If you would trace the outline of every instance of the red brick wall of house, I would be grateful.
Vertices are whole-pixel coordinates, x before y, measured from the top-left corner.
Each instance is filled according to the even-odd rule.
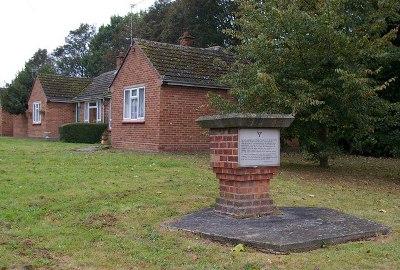
[[[75,122],[75,104],[71,103],[64,103],[52,102],[48,101],[45,95],[41,84],[39,80],[36,80],[32,89],[31,95],[28,104],[27,136],[30,137],[36,137],[43,138],[48,131],[51,138],[59,138],[58,127],[63,124]],[[33,124],[32,113],[33,103],[39,101],[41,102],[41,124]]]
[[[25,113],[21,115],[14,115],[13,118],[13,136],[16,137],[27,137],[27,132],[28,118]]]
[[[27,112],[28,117],[27,126],[27,136],[30,137],[44,137],[44,133],[46,130],[46,119],[47,113],[46,115],[47,105],[47,100],[40,82],[38,79],[36,79],[33,87],[31,93],[30,97],[28,101],[28,108]],[[41,102],[41,124],[33,124],[32,121],[32,117],[33,103],[36,102]]]
[[[112,94],[112,125],[111,138],[112,146],[116,148],[144,151],[159,151],[159,130],[160,124],[159,120],[160,108],[160,79],[158,74],[140,49],[135,45],[130,51],[116,78],[111,88]],[[145,85],[145,121],[141,123],[135,122],[124,122],[123,117],[124,87],[142,85]]]
[[[211,91],[226,97],[228,92],[225,90],[214,90],[202,88],[175,86],[161,86],[161,104],[160,127],[160,150],[165,151],[205,152],[209,152],[209,146],[208,129],[203,129],[194,121],[201,116],[212,114],[211,110],[207,109],[207,93]]]
[[[0,105],[0,136],[13,136],[13,116],[5,111],[1,109],[1,102]]]
[[[62,103],[48,102],[46,108],[44,119],[45,120],[44,124],[44,131],[42,132],[50,132],[50,138],[59,138],[58,127],[67,123],[75,123],[75,103]],[[44,133],[41,134],[42,137]],[[43,118],[42,121],[43,123]]]

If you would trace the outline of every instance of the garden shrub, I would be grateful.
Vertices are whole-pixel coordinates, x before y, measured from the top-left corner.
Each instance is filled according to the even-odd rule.
[[[107,124],[103,123],[71,123],[69,124],[65,124],[60,126],[59,128],[60,140],[64,142],[75,143],[90,143],[94,144],[96,143],[100,143],[102,134],[107,128]]]

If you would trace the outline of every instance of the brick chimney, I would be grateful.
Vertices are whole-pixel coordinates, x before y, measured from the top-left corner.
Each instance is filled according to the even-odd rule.
[[[184,35],[180,37],[179,40],[181,46],[193,46],[194,40],[193,42],[194,38],[194,37],[190,35],[188,31],[186,31],[182,34]]]
[[[116,58],[116,69],[119,69],[121,66],[123,62],[125,57],[125,53],[123,52],[119,52],[118,56]]]

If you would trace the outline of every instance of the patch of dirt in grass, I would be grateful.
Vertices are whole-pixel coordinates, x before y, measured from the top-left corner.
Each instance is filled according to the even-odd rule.
[[[110,198],[124,198],[141,191],[144,189],[141,187],[139,187],[135,189],[130,189],[117,192],[109,195]]]
[[[47,248],[43,248],[38,246],[37,242],[42,242],[42,240],[37,240],[36,242],[32,239],[26,239],[18,237],[12,237],[6,242],[0,244],[5,246],[9,246],[13,248],[16,255],[22,258],[19,261],[21,265],[6,265],[1,268],[0,269],[36,269],[37,263],[40,262],[46,262],[46,269],[59,269],[57,267],[53,268],[53,266],[59,264],[59,258],[63,254],[56,254]]]
[[[8,230],[12,228],[12,226],[10,222],[1,221],[0,219],[0,228],[3,228]]]
[[[36,246],[32,240],[28,239],[23,239],[25,240],[19,240],[19,241],[21,245],[21,249],[17,252],[22,256],[26,256],[34,258],[43,258],[52,260],[54,257],[50,252],[50,250],[43,248],[36,247]]]
[[[116,216],[110,213],[101,213],[103,214],[96,215],[92,215],[87,218],[83,223],[84,225],[89,226],[104,228],[114,228],[117,222],[118,221]]]

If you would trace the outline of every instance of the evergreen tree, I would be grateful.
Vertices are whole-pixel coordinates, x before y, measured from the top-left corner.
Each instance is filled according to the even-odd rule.
[[[155,3],[143,17],[140,24],[140,36],[146,39],[174,44],[178,44],[178,39],[185,31],[189,31],[191,35],[195,37],[194,47],[206,47],[218,45],[225,46],[234,43],[229,36],[225,35],[224,30],[233,26],[232,21],[234,17],[233,14],[236,6],[235,1],[229,0],[177,0],[172,2],[168,0],[160,0]]]
[[[58,73],[62,75],[69,76],[86,77],[90,74],[87,69],[89,56],[89,45],[96,32],[95,27],[87,24],[81,24],[78,29],[70,31],[69,35],[65,39],[65,45],[57,47],[52,54],[53,55],[57,70]]]
[[[115,69],[115,59],[119,52],[126,52],[130,45],[130,22],[133,18],[133,37],[137,36],[137,25],[140,18],[140,14],[133,14],[132,18],[130,13],[124,17],[118,16],[112,16],[109,24],[101,26],[98,32],[91,41],[89,46],[90,52],[87,69],[89,75],[93,77],[105,72]]]
[[[161,39],[162,31],[163,33],[165,26],[166,28],[165,21],[168,13],[172,4],[170,0],[157,0],[143,15],[143,17],[139,24],[139,30],[138,28],[139,33],[137,37],[140,37],[148,40],[165,42],[169,43],[176,44],[177,40],[179,36],[174,38],[170,40]]]

